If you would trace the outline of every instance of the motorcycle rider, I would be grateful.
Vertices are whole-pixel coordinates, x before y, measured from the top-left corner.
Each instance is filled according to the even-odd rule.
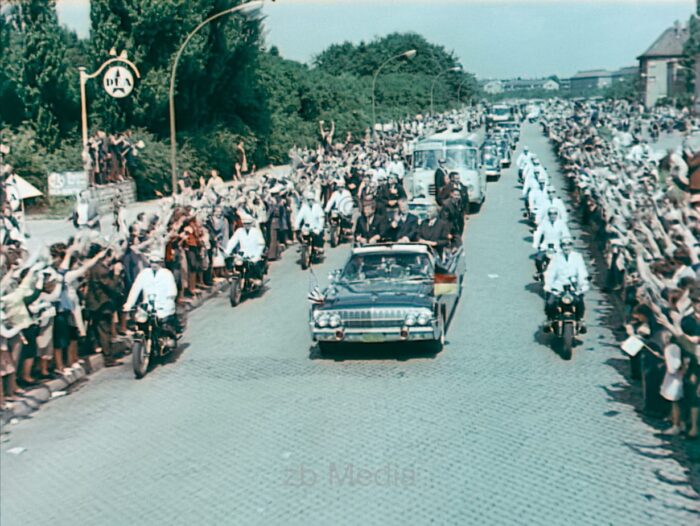
[[[547,186],[545,191],[546,193],[546,204],[540,208],[535,219],[536,224],[538,225],[545,219],[545,215],[551,207],[555,207],[559,212],[559,217],[564,223],[568,223],[568,214],[563,200],[556,195],[556,189],[552,186]]]
[[[322,251],[324,247],[324,238],[325,214],[321,205],[316,199],[314,192],[310,191],[305,193],[303,202],[295,218],[294,225],[294,230],[298,232],[305,223],[309,228],[311,232],[312,242],[313,246]]]
[[[161,252],[153,250],[148,257],[149,266],[141,270],[135,278],[123,307],[124,312],[131,312],[140,296],[145,303],[152,295],[154,299],[154,305],[157,317],[160,321],[162,330],[171,340],[169,346],[174,347],[176,334],[180,331],[176,316],[176,308],[177,286],[173,273],[168,269],[164,267],[164,258]]]
[[[552,245],[557,252],[559,250],[561,243],[564,238],[570,238],[571,234],[566,223],[559,218],[559,210],[555,207],[550,207],[547,212],[547,219],[540,223],[533,236],[533,247],[537,252],[535,256],[535,261],[537,272],[534,279],[538,280],[540,275],[543,271],[545,260],[547,257],[547,249]]]
[[[237,229],[229,240],[224,250],[226,255],[229,256],[237,249],[241,254],[243,258],[249,262],[249,270],[251,279],[257,282],[261,282],[264,271],[261,264],[265,246],[265,242],[263,234],[261,230],[256,224],[252,216],[243,213],[238,215],[240,215],[243,226]]]
[[[547,205],[546,184],[546,179],[542,174],[538,174],[538,177],[534,187],[528,192],[526,199],[526,205],[529,215],[530,220],[534,222],[540,210],[545,209]]]
[[[548,321],[552,319],[555,313],[559,299],[558,294],[564,291],[564,285],[576,283],[575,306],[580,320],[582,320],[585,310],[583,294],[589,290],[589,275],[585,263],[581,254],[573,249],[573,240],[569,235],[561,239],[561,252],[554,256],[544,276],[544,289],[547,294],[545,305],[545,311]],[[579,328],[582,333],[587,332],[582,321]]]

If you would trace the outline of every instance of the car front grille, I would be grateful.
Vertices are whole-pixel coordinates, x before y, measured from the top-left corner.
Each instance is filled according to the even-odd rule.
[[[342,320],[343,326],[347,328],[381,328],[402,326],[409,311],[403,309],[369,308],[371,309],[364,309],[342,310],[338,312]]]

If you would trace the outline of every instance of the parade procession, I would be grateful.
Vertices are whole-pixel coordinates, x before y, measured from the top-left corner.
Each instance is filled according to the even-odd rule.
[[[687,525],[700,523],[700,8],[693,0],[634,2],[394,2],[380,3],[218,0],[9,0],[0,4],[0,519],[2,525],[274,524]],[[609,25],[636,28],[621,42]]]

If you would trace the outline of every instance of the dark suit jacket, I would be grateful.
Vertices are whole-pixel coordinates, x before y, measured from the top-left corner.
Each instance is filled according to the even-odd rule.
[[[435,242],[438,244],[436,248],[441,249],[447,245],[449,240],[450,227],[448,223],[441,219],[439,217],[431,227],[428,220],[424,220],[419,227],[417,234],[417,238]]]
[[[403,221],[399,221],[397,228],[392,228],[391,221],[387,220],[387,228],[384,234],[384,236],[387,240],[395,242],[404,237],[406,237],[411,241],[416,241],[419,224],[417,218],[414,214],[408,213]]]
[[[118,283],[110,269],[101,261],[91,268],[88,273],[88,288],[86,296],[86,307],[88,311],[97,312],[110,311],[114,311],[116,307],[115,303],[120,294]]]
[[[354,235],[355,239],[360,236],[368,240],[376,235],[383,235],[386,229],[386,221],[384,216],[375,213],[370,224],[367,222],[367,218],[363,215],[359,217],[355,226]]]

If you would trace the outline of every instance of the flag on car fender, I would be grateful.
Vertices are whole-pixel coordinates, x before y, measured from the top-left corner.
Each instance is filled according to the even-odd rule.
[[[456,274],[436,273],[434,277],[434,292],[435,296],[452,295],[456,295],[458,291],[458,283]]]

